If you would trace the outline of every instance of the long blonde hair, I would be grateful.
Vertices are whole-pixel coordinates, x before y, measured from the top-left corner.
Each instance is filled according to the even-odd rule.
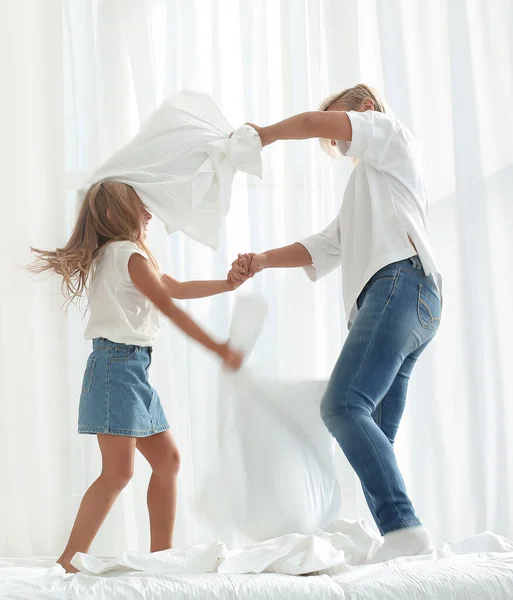
[[[325,111],[335,104],[339,103],[344,105],[345,110],[349,111],[353,110],[357,110],[366,99],[372,100],[375,111],[385,113],[385,107],[377,91],[365,84],[360,84],[346,89],[341,92],[331,95],[322,101],[319,107],[319,111]],[[331,156],[339,156],[338,152],[331,144],[331,140],[321,139],[320,141],[321,147],[325,152]]]
[[[131,186],[115,181],[104,181],[92,185],[87,192],[81,206],[77,220],[72,233],[66,245],[53,251],[43,250],[31,247],[32,252],[38,257],[27,269],[34,273],[40,273],[52,270],[63,278],[62,286],[64,295],[68,302],[81,298],[86,290],[95,261],[102,249],[109,243],[115,241],[132,241],[146,253],[153,269],[158,270],[157,262],[141,238],[140,213],[141,200],[135,191]]]

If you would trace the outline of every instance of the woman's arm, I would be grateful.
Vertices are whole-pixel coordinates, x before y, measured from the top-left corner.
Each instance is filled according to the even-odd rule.
[[[285,140],[319,138],[349,141],[352,141],[352,131],[351,122],[346,111],[315,111],[302,113],[289,118],[270,126],[264,127],[257,126],[251,123],[247,123],[256,130],[261,138],[262,146],[265,146],[279,140]]]
[[[164,275],[161,280],[171,298],[180,299],[193,299],[209,297],[215,295],[235,290],[244,282],[246,278],[242,278],[236,282],[228,279],[224,280],[196,281],[180,282],[168,275]],[[239,270],[242,274],[242,269]]]
[[[147,259],[140,255],[133,253],[129,259],[128,270],[132,281],[137,289],[146,297],[166,316],[187,335],[220,356],[225,363],[232,368],[238,369],[242,363],[242,355],[229,349],[228,344],[220,344],[216,342],[183,311],[173,303],[169,296],[169,292],[148,263]]]
[[[260,254],[253,255],[249,269],[251,275],[265,268],[294,268],[308,266],[312,264],[312,257],[304,246],[301,243],[297,242],[290,245],[276,249],[272,249]]]
[[[308,266],[312,264],[312,257],[306,248],[300,243],[296,243],[283,247],[270,250],[263,253],[257,254],[252,253],[243,255],[239,255],[238,259],[232,263],[232,268],[228,276],[230,280],[242,283],[248,276],[253,277],[256,273],[261,271],[266,268],[292,268]]]
[[[259,254],[251,254],[239,255],[238,259],[232,263],[232,269],[228,275],[230,280],[242,283],[245,277],[251,277],[266,268],[293,267],[305,267],[306,274],[312,281],[316,281],[331,272],[341,264],[341,239],[340,220],[338,215],[322,232],[310,236],[294,244]]]

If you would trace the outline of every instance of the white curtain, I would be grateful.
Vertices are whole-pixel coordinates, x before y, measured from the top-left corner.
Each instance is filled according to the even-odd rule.
[[[99,459],[94,438],[75,434],[82,370],[89,349],[82,336],[84,322],[78,311],[60,312],[59,283],[52,277],[34,283],[18,266],[29,261],[28,245],[54,247],[63,243],[74,219],[74,190],[88,173],[131,137],[165,97],[186,87],[210,93],[235,127],[247,120],[263,125],[316,106],[327,94],[364,80],[382,91],[395,114],[411,128],[423,146],[431,205],[431,234],[444,277],[444,316],[442,329],[414,372],[397,451],[417,511],[437,541],[461,539],[486,529],[513,538],[513,402],[513,384],[508,377],[513,329],[510,313],[513,212],[508,195],[513,183],[512,101],[513,97],[513,8],[509,0],[435,0],[423,2],[401,0],[190,0],[18,0],[2,6],[0,63],[4,80],[0,103],[4,227],[1,235],[0,477],[0,556],[57,555],[64,544],[83,492],[98,473]],[[279,143],[264,151],[264,180],[238,175],[234,185],[232,207],[216,254],[178,234],[166,238],[156,222],[150,235],[163,267],[177,278],[223,278],[238,251],[259,251],[292,242],[320,229],[336,215],[351,164],[327,160],[315,141]],[[300,271],[275,271],[263,272],[244,287],[263,294],[269,302],[269,317],[251,360],[255,369],[285,379],[328,378],[346,334],[341,307],[340,272],[313,286]],[[176,545],[212,541],[217,532],[194,511],[195,491],[206,471],[214,437],[216,361],[166,323],[156,348],[152,375],[182,453]],[[134,480],[120,498],[91,551],[104,555],[149,547],[145,502],[148,467],[138,459]],[[193,316],[220,339],[227,335],[234,293],[184,304]],[[338,457],[345,518],[369,518],[356,480],[340,453]]]
[[[36,284],[18,267],[30,261],[29,244],[50,247],[62,242],[67,233],[64,174],[64,143],[62,55],[62,26],[60,2],[21,2],[2,3],[0,26],[0,68],[2,75],[2,92],[0,96],[0,165],[2,221],[0,246],[0,554],[22,555],[55,553],[63,538],[62,522],[71,498],[67,483],[71,475],[71,463],[66,459],[73,440],[66,416],[70,400],[67,383],[70,379],[66,317],[60,311],[59,283],[53,278]]]

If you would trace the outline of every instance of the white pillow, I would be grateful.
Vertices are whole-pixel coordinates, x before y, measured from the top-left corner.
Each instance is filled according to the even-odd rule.
[[[165,224],[168,233],[180,230],[190,237],[215,249],[218,245],[220,228],[230,206],[231,188],[235,171],[240,170],[261,177],[261,141],[256,131],[247,125],[234,130],[208,95],[191,91],[182,91],[169,99],[145,122],[134,139],[117,152],[89,178],[87,182],[77,193],[80,204],[88,188],[94,183],[105,180],[114,180],[131,185],[136,191],[147,208]]]
[[[340,510],[340,492],[333,463],[334,441],[321,420],[319,407],[327,382],[305,381],[286,383],[261,377],[245,366],[237,374],[222,370],[219,383],[219,453],[201,490],[198,508],[214,525],[222,540],[232,547],[243,544],[265,540],[291,533],[311,534],[338,517]],[[238,298],[231,329],[231,341],[239,348],[249,351],[256,339],[265,315],[265,305],[256,297]]]

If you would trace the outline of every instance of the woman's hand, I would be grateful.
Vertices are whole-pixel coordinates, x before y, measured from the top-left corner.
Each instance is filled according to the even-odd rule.
[[[249,277],[253,277],[257,273],[261,271],[267,267],[268,263],[266,254],[262,253],[260,254],[251,254],[246,256],[250,256],[251,261],[249,267]]]
[[[228,280],[238,287],[249,278],[253,277],[257,273],[267,267],[267,256],[264,254],[247,253],[245,254],[239,254],[237,259],[232,263],[232,267],[228,274]]]
[[[268,134],[268,128],[266,127],[261,127],[256,125],[252,123],[247,122],[245,124],[253,128],[258,134],[260,138],[262,146],[263,147],[273,142],[275,140],[270,139],[270,136]]]

